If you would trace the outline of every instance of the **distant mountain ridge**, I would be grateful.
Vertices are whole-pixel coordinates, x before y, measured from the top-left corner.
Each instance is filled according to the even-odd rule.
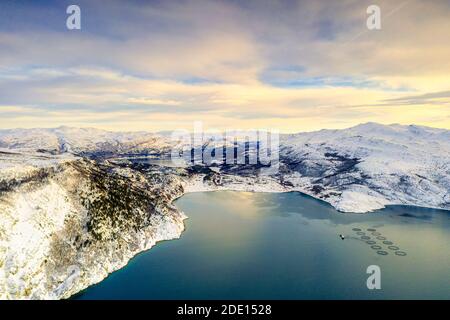
[[[12,149],[43,150],[61,153],[69,151],[74,153],[100,151],[123,152],[129,150],[141,150],[168,147],[167,138],[153,133],[145,132],[114,132],[91,128],[58,127],[47,129],[42,128],[30,129],[18,129],[0,130],[0,147]]]
[[[129,132],[123,131],[109,131],[92,128],[81,128],[63,126],[55,128],[11,129],[0,130],[0,148],[55,151],[62,153],[67,151],[80,152],[104,151],[123,152],[139,152],[147,149],[152,150],[162,149],[172,147],[173,143],[170,139],[170,131],[159,132],[133,131]],[[362,135],[366,137],[379,138],[386,138],[397,141],[408,142],[415,138],[424,139],[430,139],[430,142],[439,142],[445,145],[450,144],[450,130],[413,125],[401,125],[397,124],[385,125],[370,122],[345,129],[323,129],[318,131],[289,134],[280,134],[280,140],[284,142],[292,141],[292,139],[309,140],[315,140],[334,139],[338,137],[348,138],[352,136]]]

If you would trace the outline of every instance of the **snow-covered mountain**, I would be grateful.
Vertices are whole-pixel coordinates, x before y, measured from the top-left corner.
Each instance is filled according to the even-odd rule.
[[[104,153],[150,152],[163,150],[170,147],[169,139],[161,135],[145,132],[113,132],[101,130],[93,128],[73,128],[63,127],[47,129],[22,129],[0,130],[0,147],[12,149],[29,150],[39,150],[56,153],[62,153],[66,152],[79,153],[106,152]]]
[[[179,144],[170,140],[166,134],[109,132],[95,129],[80,129],[63,127],[55,129],[0,130],[0,298],[65,298],[101,280],[113,271],[124,266],[133,255],[152,246],[158,241],[179,237],[183,229],[184,214],[172,205],[173,200],[187,192],[214,190],[238,190],[272,192],[300,191],[325,201],[344,212],[367,212],[392,204],[401,204],[450,209],[450,131],[417,126],[385,125],[369,123],[343,130],[325,130],[280,136],[278,170],[263,174],[260,164],[233,164],[193,165],[185,167],[176,167],[136,160],[138,155],[166,158],[172,149],[180,148]],[[200,147],[216,146],[213,141],[207,139]]]
[[[55,156],[36,153],[12,153],[2,149],[0,153],[0,161],[4,164],[0,169],[0,299],[55,299],[66,298],[105,278],[110,273],[122,267],[136,254],[151,247],[158,241],[178,238],[183,230],[185,216],[170,203],[184,192],[180,180],[161,171],[146,175],[134,170],[102,164],[69,155]]]
[[[299,191],[328,202],[340,211],[362,213],[382,208],[387,205],[409,205],[450,209],[450,131],[417,126],[385,125],[369,123],[343,130],[329,130],[280,136],[279,169],[268,177],[260,176],[258,166],[222,165],[212,171],[207,183],[197,183],[195,188],[202,190],[210,188],[233,189],[241,189],[259,191]]]
[[[406,126],[394,125],[386,126],[373,123],[368,123],[344,130],[323,130],[318,132],[285,136],[282,140],[280,157],[290,170],[285,179],[295,185],[306,183],[312,194],[326,200],[341,211],[363,212],[377,209],[389,204],[402,204],[444,208],[450,209],[450,131],[416,126]]]
[[[367,123],[343,130],[323,130],[315,132],[281,135],[279,151],[280,169],[271,176],[278,189],[289,190],[297,190],[327,201],[341,211],[354,212],[364,212],[381,208],[389,204],[406,204],[449,209],[450,131],[419,126],[385,125]],[[111,132],[95,129],[85,129],[61,127],[54,129],[32,129],[0,130],[0,147],[12,150],[58,154],[71,153],[82,156],[97,159],[113,158],[134,155],[161,157],[167,158],[173,149],[181,148],[177,141],[172,141],[169,134],[159,134],[143,132]],[[259,179],[260,171],[258,166],[222,165],[213,168],[215,174],[226,178],[226,185],[214,185],[209,187],[223,188],[244,177],[248,179]],[[207,136],[195,149],[215,148],[214,142]],[[255,189],[264,188],[251,182]]]

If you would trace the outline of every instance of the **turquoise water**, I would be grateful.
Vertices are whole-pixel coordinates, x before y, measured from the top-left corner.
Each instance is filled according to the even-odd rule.
[[[419,299],[450,299],[450,212],[429,209],[395,206],[367,214],[341,214],[325,203],[299,193],[271,194],[267,193],[221,192],[187,194],[175,202],[187,215],[186,229],[179,240],[167,241],[158,244],[150,250],[137,256],[124,268],[112,274],[102,282],[89,288],[74,298],[79,299]],[[366,284],[367,276],[366,269],[369,265],[378,265],[381,269],[381,290],[368,290]],[[346,238],[342,241],[338,234],[343,234]]]

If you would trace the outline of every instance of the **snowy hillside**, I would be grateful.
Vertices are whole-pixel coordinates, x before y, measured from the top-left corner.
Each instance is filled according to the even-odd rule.
[[[323,198],[341,211],[361,212],[373,210],[388,204],[403,204],[445,208],[450,208],[450,131],[423,127],[394,125],[386,126],[373,123],[369,123],[344,130],[323,130],[318,132],[286,136],[282,137],[280,158],[290,169],[285,178],[294,185],[301,185],[305,183],[310,194]]]
[[[110,273],[122,267],[136,254],[151,247],[158,241],[178,238],[184,228],[183,221],[185,216],[170,204],[172,200],[182,194],[181,181],[160,174],[146,177],[137,172],[99,164],[79,158],[20,153],[0,154],[2,163],[9,162],[0,168],[0,299],[54,299],[67,298],[83,289],[104,279]]]
[[[382,208],[387,205],[408,205],[450,209],[450,131],[425,127],[393,125],[387,126],[374,123],[369,123],[343,130],[329,130],[280,136],[279,169],[268,176],[262,175],[259,165],[218,165],[210,168],[212,172],[205,174],[202,181],[198,178],[189,184],[188,190],[210,190],[223,189],[272,192],[277,191],[299,191],[328,202],[340,211],[362,213]]]

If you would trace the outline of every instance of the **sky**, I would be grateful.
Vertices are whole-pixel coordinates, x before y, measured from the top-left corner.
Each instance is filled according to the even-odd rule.
[[[450,129],[450,2],[446,0],[403,0],[396,1],[334,0],[296,1],[236,0],[82,1],[41,1],[1,0],[0,8],[0,129],[65,126],[98,128],[119,131],[192,129],[194,122],[201,121],[205,129],[275,129],[285,132],[311,131],[326,128],[344,128],[366,122],[413,124]],[[68,30],[66,26],[66,8],[73,3],[81,8],[81,30]],[[369,30],[366,25],[368,5],[377,4],[381,10],[381,30]]]

